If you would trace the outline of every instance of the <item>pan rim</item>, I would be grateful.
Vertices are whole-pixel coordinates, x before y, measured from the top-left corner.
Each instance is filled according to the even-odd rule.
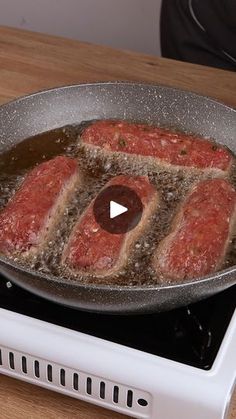
[[[82,288],[86,287],[87,289],[105,291],[120,291],[122,290],[131,292],[159,290],[164,289],[173,289],[190,287],[194,285],[200,286],[209,282],[223,279],[228,275],[236,273],[236,265],[226,269],[219,271],[214,274],[208,275],[200,279],[196,278],[193,280],[170,284],[170,283],[143,285],[115,285],[94,284],[83,282],[78,282],[75,280],[71,280],[60,278],[54,275],[40,274],[36,271],[21,267],[20,265],[0,255],[0,263],[13,268],[26,274],[31,275],[33,274],[37,279],[51,281],[66,286],[72,286],[78,288]],[[59,91],[65,91],[68,89],[73,89],[85,87],[90,87],[94,86],[99,87],[111,85],[116,86],[143,87],[152,89],[155,88],[162,88],[171,91],[185,93],[190,96],[203,99],[219,105],[231,112],[236,114],[236,109],[215,98],[197,93],[191,90],[187,90],[163,84],[159,84],[147,82],[123,81],[124,80],[111,81],[107,81],[87,82],[58,86],[24,95],[0,105],[0,112],[9,106],[10,106],[35,97],[44,95]]]
[[[48,89],[44,89],[24,95],[18,97],[0,105],[0,110],[1,110],[9,105],[20,102],[24,100],[56,91],[60,90],[60,91],[74,88],[95,86],[112,85],[117,86],[115,85],[131,86],[148,87],[152,88],[154,87],[167,89],[171,91],[174,91],[189,94],[196,97],[206,99],[223,107],[236,114],[236,108],[233,107],[217,99],[210,96],[198,93],[191,90],[187,90],[176,87],[169,86],[169,85],[144,82],[127,81],[123,80],[111,81],[103,81],[76,83],[75,84],[56,86]]]

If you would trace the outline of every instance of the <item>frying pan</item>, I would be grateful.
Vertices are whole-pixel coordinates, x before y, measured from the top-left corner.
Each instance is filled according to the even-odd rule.
[[[77,85],[59,88],[37,93],[17,100],[0,107],[0,152],[8,149],[28,137],[69,124],[79,123],[86,120],[109,118],[130,119],[161,124],[202,135],[212,137],[218,142],[227,146],[236,154],[236,111],[214,100],[192,93],[168,87],[143,84],[123,83],[114,82]],[[66,281],[60,278],[40,274],[21,268],[0,256],[0,272],[14,283],[38,295],[58,303],[84,310],[117,314],[143,313],[168,310],[200,300],[229,287],[236,284],[236,266],[201,279],[173,285],[133,286],[122,286],[89,285]]]

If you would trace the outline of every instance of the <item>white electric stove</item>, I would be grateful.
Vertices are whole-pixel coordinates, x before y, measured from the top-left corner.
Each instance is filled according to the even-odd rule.
[[[0,372],[19,379],[138,418],[169,419],[225,419],[230,417],[231,403],[236,377],[236,286],[206,300],[187,307],[159,314],[132,316],[113,316],[81,312],[52,303],[35,296],[0,277]]]

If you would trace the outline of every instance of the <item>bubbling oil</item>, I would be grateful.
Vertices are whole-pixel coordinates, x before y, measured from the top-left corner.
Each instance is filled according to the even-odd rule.
[[[0,209],[5,206],[22,181],[26,173],[36,165],[48,160],[58,155],[64,155],[78,159],[80,170],[84,181],[77,187],[69,204],[65,207],[63,216],[56,227],[52,238],[42,251],[28,262],[23,261],[20,257],[14,257],[14,261],[41,274],[50,274],[66,281],[79,281],[85,283],[128,285],[156,285],[159,281],[151,266],[151,261],[154,251],[162,239],[168,234],[172,219],[178,210],[178,206],[194,183],[203,178],[203,174],[196,171],[175,170],[171,172],[167,170],[154,168],[134,158],[120,155],[113,157],[105,156],[95,148],[90,151],[86,150],[80,141],[81,132],[91,121],[73,126],[68,126],[41,134],[27,139],[0,155]],[[149,221],[149,226],[144,234],[134,245],[125,268],[116,275],[104,277],[89,276],[69,271],[67,267],[61,263],[62,253],[75,224],[85,209],[100,190],[111,178],[120,174],[135,175],[146,175],[159,192],[160,202],[156,211]],[[228,251],[223,268],[236,264],[236,237],[233,235],[231,244]],[[236,167],[234,163],[230,180],[236,188]],[[212,177],[209,172],[204,177]]]

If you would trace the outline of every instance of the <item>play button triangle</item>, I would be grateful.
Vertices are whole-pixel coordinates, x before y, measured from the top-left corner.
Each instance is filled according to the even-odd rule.
[[[110,219],[112,219],[128,211],[128,208],[114,201],[110,201]]]

